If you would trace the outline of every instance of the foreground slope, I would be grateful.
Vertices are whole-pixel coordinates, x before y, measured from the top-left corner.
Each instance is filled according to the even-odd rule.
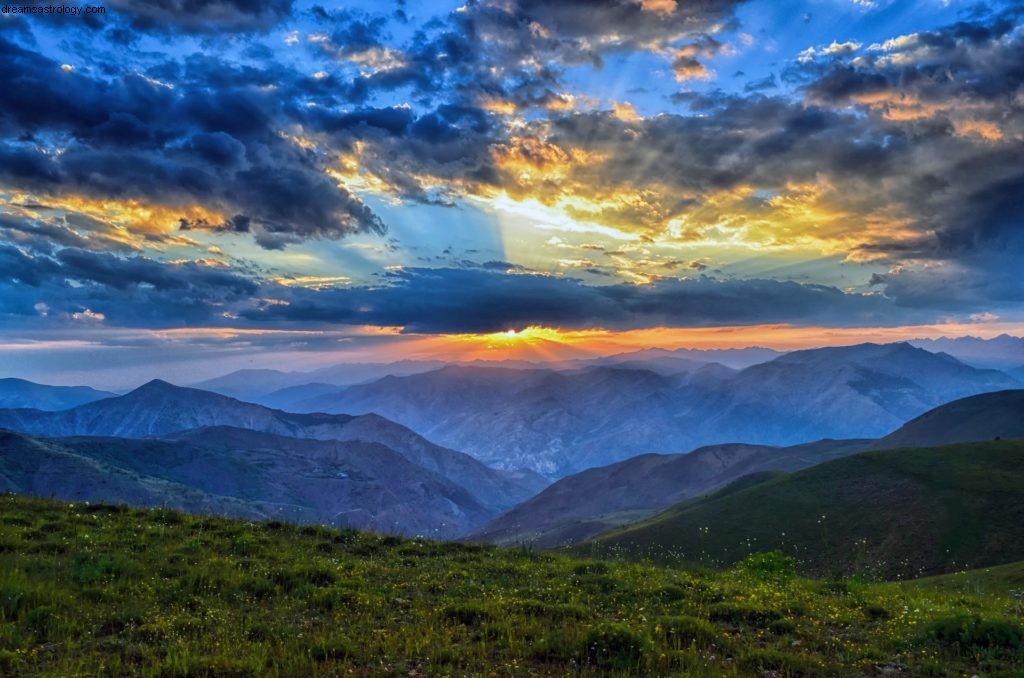
[[[680,501],[708,493],[749,474],[772,470],[794,471],[865,450],[872,440],[825,440],[786,448],[740,444],[707,446],[686,454],[665,455],[655,454],[640,455],[610,466],[595,468],[561,479],[538,494],[495,519],[474,533],[471,540],[508,545],[524,543],[543,548],[553,548],[582,541],[611,528],[654,513]]]
[[[933,446],[953,443],[1000,439],[1024,439],[1024,390],[1016,389],[983,394],[957,400],[934,409],[908,422],[892,433],[879,440],[874,446],[878,449]]]
[[[784,561],[760,558],[728,573],[700,573],[623,563],[601,563],[545,554],[380,537],[315,527],[298,528],[275,522],[257,524],[99,505],[64,505],[10,496],[0,497],[0,674],[65,675],[411,675],[803,675],[971,675],[1024,669],[1021,623],[1010,617],[1005,599],[847,582],[822,583],[792,578]]]
[[[169,440],[102,438],[35,439],[0,430],[0,490],[71,500],[104,501],[140,506],[163,506],[192,512],[260,519],[274,518],[305,523],[318,523],[391,533],[449,538],[460,536],[494,515],[465,489],[413,463],[380,443],[302,440],[245,430],[222,427],[193,430]]]
[[[249,403],[201,390],[178,387],[156,379],[124,396],[99,401],[61,412],[43,412],[35,410],[0,410],[0,427],[45,437],[92,436],[139,438],[170,435],[181,431],[212,426],[228,426],[288,437],[378,443],[395,451],[411,462],[467,489],[483,505],[495,510],[508,508],[536,493],[547,483],[539,476],[493,470],[466,454],[435,445],[405,427],[375,415],[358,416],[315,414],[294,414]]]
[[[891,578],[921,576],[1024,559],[1024,441],[1002,441],[931,448],[876,451],[846,457],[742,489],[726,488],[717,493],[678,505],[649,520],[608,533],[578,548],[637,557],[641,555],[718,566],[733,564],[752,550],[778,549],[797,558],[802,571],[819,574],[864,572]]]
[[[115,396],[116,394],[98,390],[85,386],[55,386],[40,384],[18,378],[2,378],[0,382],[0,408],[31,408],[47,411],[65,410],[80,405]]]

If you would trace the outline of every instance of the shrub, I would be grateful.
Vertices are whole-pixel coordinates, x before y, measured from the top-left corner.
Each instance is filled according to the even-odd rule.
[[[32,609],[28,612],[25,618],[25,626],[40,638],[46,637],[54,625],[53,608],[43,605]]]
[[[719,636],[714,626],[703,620],[687,616],[673,616],[657,619],[655,629],[660,635],[668,640],[676,647],[684,647],[693,644],[700,646],[712,645],[719,641]]]
[[[892,616],[888,609],[881,605],[872,603],[864,606],[864,613],[869,619],[879,620],[887,619]]]
[[[552,620],[581,619],[587,616],[587,611],[581,606],[568,604],[550,603],[534,600],[525,600],[514,603],[513,608],[524,616]]]
[[[604,575],[609,573],[610,569],[606,563],[602,562],[586,562],[576,565],[573,569],[573,573],[576,575],[592,575],[597,574]]]
[[[452,605],[445,608],[444,613],[445,618],[467,626],[474,625],[484,621],[488,621],[494,618],[492,614],[477,604],[467,603],[469,604]]]
[[[793,620],[784,618],[773,622],[769,626],[769,630],[776,635],[789,635],[794,633],[797,628],[796,624]]]
[[[832,595],[843,596],[851,594],[852,590],[850,585],[847,581],[840,579],[831,579],[821,583],[821,593],[827,595]]]
[[[586,640],[586,657],[590,664],[603,669],[625,670],[629,669],[636,670],[643,659],[646,641],[624,624],[609,623],[593,628],[588,632]]]
[[[313,644],[310,650],[310,655],[312,659],[319,662],[342,660],[354,655],[355,649],[353,645],[347,638],[339,637],[322,640]]]
[[[817,666],[807,658],[770,649],[752,649],[745,652],[740,656],[738,664],[741,669],[748,672],[779,672],[787,676],[811,676],[829,673]]]
[[[257,575],[248,575],[242,577],[237,586],[238,590],[258,600],[269,599],[275,592],[275,587],[274,583],[265,577]]]
[[[763,626],[779,620],[784,616],[778,610],[761,608],[735,603],[723,602],[711,606],[709,613],[710,620],[734,624],[743,624]]]
[[[667,602],[674,602],[682,600],[686,597],[686,591],[681,587],[673,585],[668,585],[660,589],[655,593],[658,597]]]
[[[309,565],[295,567],[285,570],[278,570],[271,573],[271,579],[284,590],[292,592],[301,590],[309,586],[318,587],[326,587],[331,585],[337,580],[334,572],[325,568]]]
[[[99,555],[83,553],[77,555],[72,559],[70,576],[72,581],[79,584],[90,584],[94,583],[112,581],[121,576],[134,574],[139,567],[122,559],[106,555]]]
[[[756,553],[748,556],[741,561],[738,567],[747,574],[762,580],[787,581],[795,577],[796,573],[796,559],[777,550],[775,551]]]
[[[608,594],[616,590],[620,586],[620,581],[615,577],[603,574],[587,574],[576,577],[573,582],[576,587],[593,594]]]
[[[936,620],[927,628],[927,635],[943,643],[956,644],[966,647],[993,647],[1018,648],[1024,641],[1024,628],[1018,623],[1013,621],[984,619],[976,615],[959,615]]]

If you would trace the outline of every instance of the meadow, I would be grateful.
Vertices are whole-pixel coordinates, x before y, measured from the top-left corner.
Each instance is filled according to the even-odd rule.
[[[533,674],[730,676],[905,675],[1024,675],[1024,628],[1003,585],[1015,579],[1002,570],[987,589],[962,579],[876,584],[853,579],[813,580],[796,577],[792,560],[777,553],[753,554],[726,571],[690,570],[636,562],[597,561],[544,552],[405,539],[275,522],[256,523],[118,506],[61,503],[0,494],[0,674],[191,676],[218,675],[529,675]]]

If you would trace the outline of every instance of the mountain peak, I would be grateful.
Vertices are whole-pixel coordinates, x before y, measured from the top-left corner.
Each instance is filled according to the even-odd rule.
[[[177,386],[161,379],[154,379],[138,387],[131,392],[132,393],[160,392],[175,391],[183,390],[183,387]]]

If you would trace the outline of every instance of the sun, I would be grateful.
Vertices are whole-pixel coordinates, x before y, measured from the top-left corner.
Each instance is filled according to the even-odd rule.
[[[519,330],[514,329],[478,336],[478,340],[495,347],[509,347],[527,345],[536,345],[549,342],[554,342],[560,344],[571,343],[570,339],[563,333],[556,329],[536,326],[531,326]]]

